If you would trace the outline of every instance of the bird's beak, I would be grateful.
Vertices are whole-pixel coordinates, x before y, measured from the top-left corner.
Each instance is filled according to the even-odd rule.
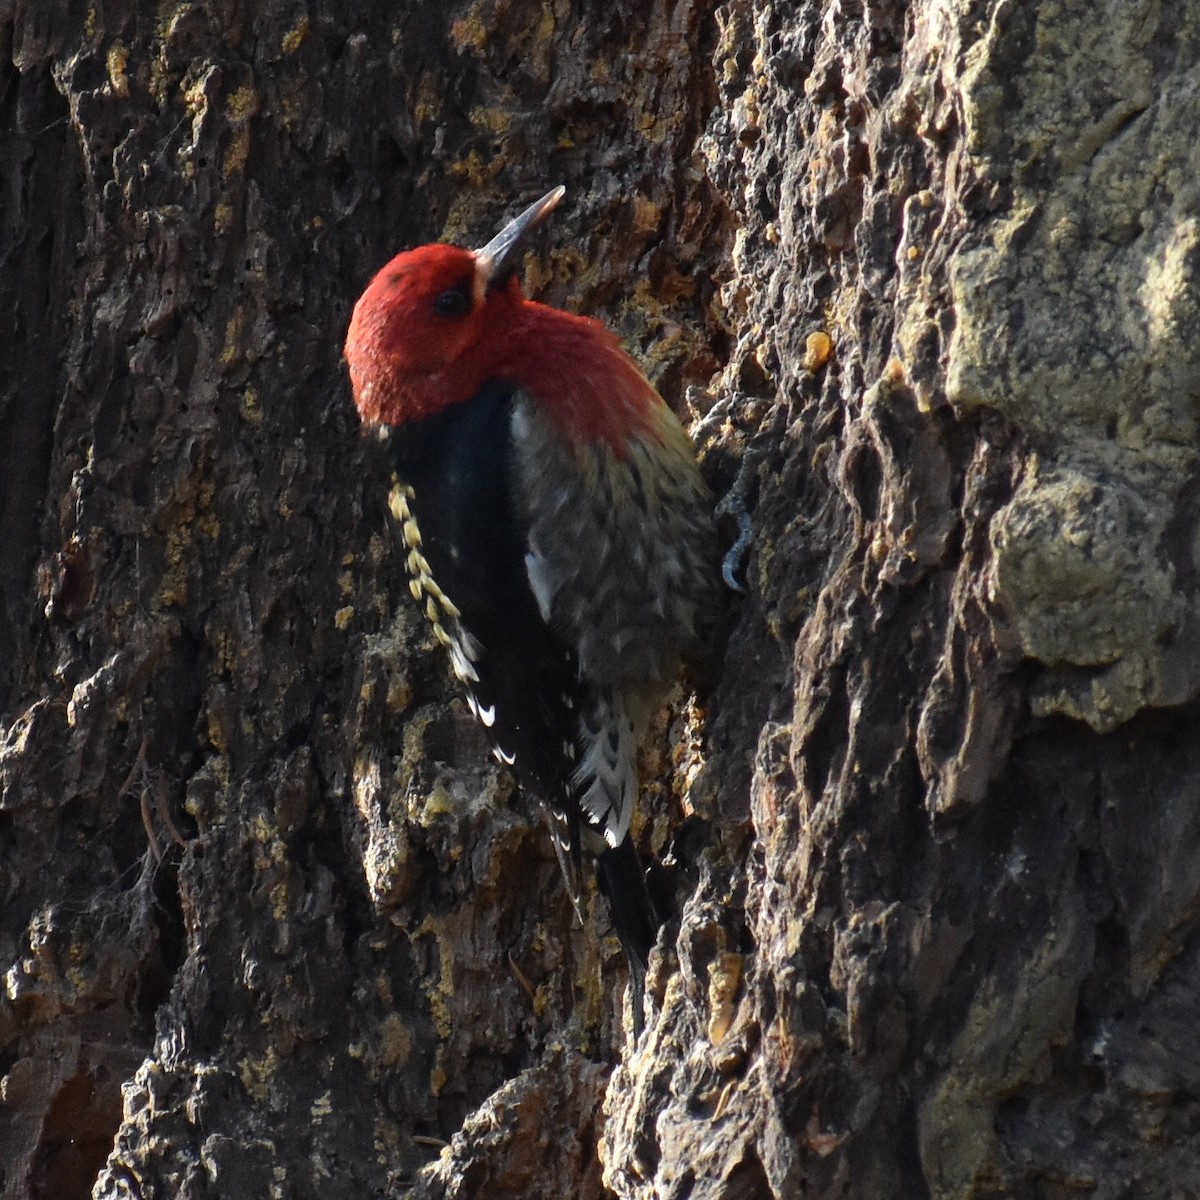
[[[518,267],[518,253],[528,236],[559,203],[566,191],[565,186],[560,185],[532,204],[508,224],[490,241],[475,253],[477,286],[482,285],[482,291],[489,291],[504,284]]]

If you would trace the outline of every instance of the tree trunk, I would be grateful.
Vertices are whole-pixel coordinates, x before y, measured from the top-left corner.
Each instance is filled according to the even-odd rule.
[[[568,1196],[719,1200],[1198,1195],[1200,920],[1200,473],[1198,6],[944,0],[660,2],[212,0],[167,4],[0,1],[0,765],[0,1193],[15,1200]],[[676,909],[651,968],[646,1034],[633,1043],[620,954],[599,904],[580,928],[536,810],[491,763],[408,594],[385,519],[386,476],[357,427],[339,354],[350,307],[375,268],[399,248],[439,237],[482,245],[506,215],[560,181],[570,189],[527,264],[537,298],[604,317],[692,427],[732,542],[752,533],[719,648],[695,703],[680,693],[646,754],[639,844]]]

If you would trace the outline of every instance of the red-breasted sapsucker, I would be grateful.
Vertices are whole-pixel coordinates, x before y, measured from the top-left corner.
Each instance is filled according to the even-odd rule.
[[[354,308],[345,347],[355,403],[365,424],[385,427],[396,474],[390,505],[402,536],[411,585],[500,758],[546,806],[572,898],[578,908],[581,849],[594,856],[615,927],[630,960],[637,1018],[647,958],[661,924],[628,833],[638,788],[635,759],[639,735],[716,605],[718,575],[712,499],[679,421],[601,323],[527,300],[514,273],[523,241],[565,193],[561,186],[531,206],[479,251],[437,243],[399,254],[377,273]]]

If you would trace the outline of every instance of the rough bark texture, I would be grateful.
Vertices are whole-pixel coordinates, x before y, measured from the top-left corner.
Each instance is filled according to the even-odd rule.
[[[0,1074],[0,1192],[17,1200],[317,1196],[779,1198],[1166,1196],[1200,1194],[1200,729],[1198,425],[1200,385],[1200,13],[1185,4],[929,0],[834,3],[520,0],[161,3],[0,3]],[[631,1046],[620,955],[602,920],[577,928],[538,817],[494,769],[406,595],[384,525],[382,477],[356,427],[338,354],[350,305],[373,269],[399,247],[438,237],[479,244],[505,214],[559,180],[570,188],[527,278],[538,297],[602,315],[622,332],[693,429],[734,538],[739,510],[753,514],[745,583],[698,705],[679,699],[647,757],[641,842],[678,909],[651,977],[647,1033]]]

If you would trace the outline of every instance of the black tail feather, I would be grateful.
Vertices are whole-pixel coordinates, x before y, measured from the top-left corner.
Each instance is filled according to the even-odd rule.
[[[613,926],[629,960],[635,1032],[639,1035],[643,1027],[642,1000],[649,955],[663,921],[649,894],[641,865],[630,838],[626,836],[620,845],[599,855],[597,860],[599,888],[608,901]]]

